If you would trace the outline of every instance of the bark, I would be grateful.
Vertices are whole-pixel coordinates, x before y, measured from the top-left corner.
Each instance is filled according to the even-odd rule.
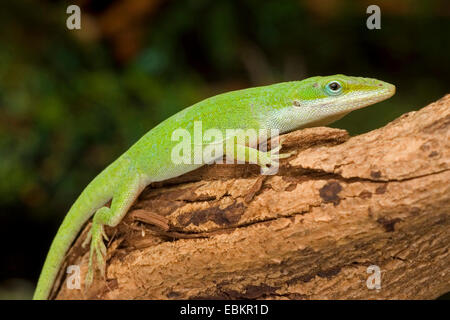
[[[110,239],[108,246],[106,278],[97,275],[92,286],[87,290],[68,290],[63,273],[54,288],[57,299],[196,299],[200,298],[249,299],[434,299],[450,290],[450,218],[450,94],[416,112],[407,113],[384,127],[355,137],[349,137],[346,131],[322,127],[300,130],[282,136],[283,152],[296,152],[291,158],[281,161],[279,172],[272,176],[260,176],[258,167],[253,165],[211,165],[169,181],[152,185],[144,191],[122,222],[115,228],[106,228]],[[70,264],[80,264],[82,280],[87,268],[88,252],[80,246],[88,229],[87,225],[70,251],[62,270]],[[374,264],[381,270],[381,289],[369,289],[365,283],[371,274],[366,270]]]

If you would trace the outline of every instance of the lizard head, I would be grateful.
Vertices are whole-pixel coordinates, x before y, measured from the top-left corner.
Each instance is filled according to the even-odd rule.
[[[357,77],[353,77],[342,75],[334,75],[332,76],[322,76],[309,78],[299,82],[298,89],[293,92],[294,95],[292,104],[293,108],[307,115],[309,121],[308,126],[326,125],[339,119],[351,111],[365,107],[384,100],[395,94],[395,86],[391,84],[376,79]]]
[[[266,119],[266,123],[275,125],[281,132],[285,132],[307,127],[320,126],[329,124],[341,118],[350,112],[376,103],[391,97],[395,92],[395,86],[391,84],[375,79],[358,77],[352,77],[338,74],[340,75],[312,77],[301,81],[295,81],[288,83],[288,87],[284,94],[284,103],[280,105],[274,110],[270,114]]]

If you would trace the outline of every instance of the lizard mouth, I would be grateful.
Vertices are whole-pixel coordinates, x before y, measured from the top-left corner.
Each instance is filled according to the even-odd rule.
[[[349,105],[352,107],[351,110],[356,110],[382,101],[387,99],[391,97],[395,94],[396,88],[395,86],[388,83],[381,83],[381,85],[385,88],[381,88],[381,90],[374,91],[370,91],[362,92],[355,94],[355,96],[349,99],[346,104],[347,106]]]

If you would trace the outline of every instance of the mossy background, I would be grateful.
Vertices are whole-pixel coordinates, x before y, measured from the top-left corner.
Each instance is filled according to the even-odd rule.
[[[72,1],[68,2],[17,0],[0,3],[0,239],[3,248],[0,269],[0,298],[30,298],[50,243],[67,210],[90,180],[148,130],[180,109],[212,95],[231,90],[283,81],[302,79],[309,76],[340,73],[378,78],[397,85],[397,94],[389,100],[372,107],[355,112],[333,125],[347,130],[353,135],[380,127],[406,112],[418,109],[450,92],[450,2],[445,0],[424,1],[420,0],[374,1],[326,0],[321,1],[277,0],[204,0],[180,1],[158,0]],[[66,7],[74,3],[81,7],[81,30],[67,30],[66,25]],[[366,7],[376,3],[381,9],[381,30],[367,30],[366,25]]]

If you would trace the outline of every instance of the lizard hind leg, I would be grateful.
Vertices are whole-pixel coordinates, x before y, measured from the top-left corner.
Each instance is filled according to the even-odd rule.
[[[83,245],[90,242],[90,248],[88,268],[87,274],[85,280],[85,288],[89,288],[93,281],[95,269],[99,269],[103,278],[105,276],[106,258],[107,250],[104,241],[108,239],[104,230],[104,225],[115,227],[122,219],[126,214],[131,206],[142,190],[140,183],[139,174],[134,173],[130,173],[120,181],[121,182],[114,192],[110,208],[106,207],[99,208],[94,215],[91,229]],[[94,267],[94,258],[96,263]]]

